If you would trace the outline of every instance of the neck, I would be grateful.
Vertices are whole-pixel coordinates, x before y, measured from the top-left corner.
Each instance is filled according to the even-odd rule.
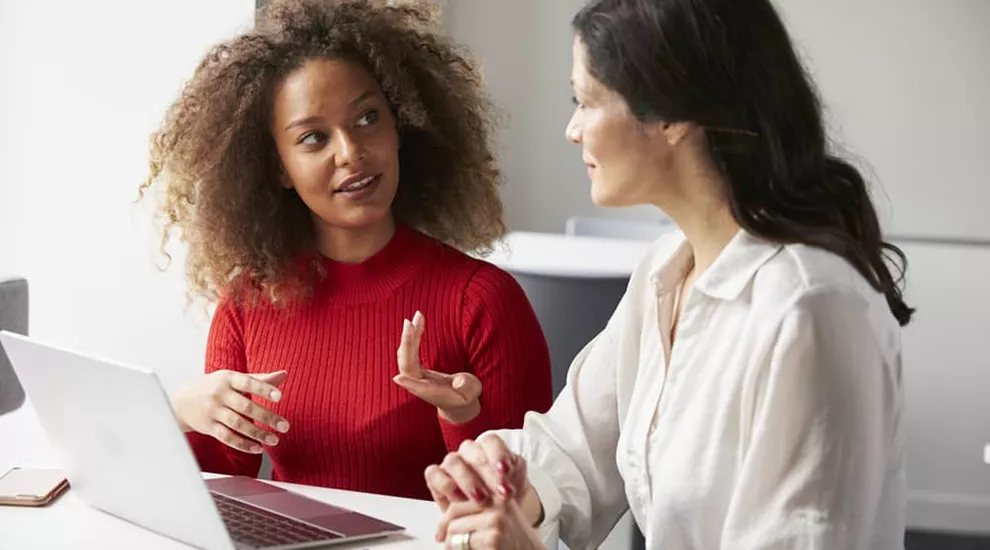
[[[394,219],[389,215],[379,222],[367,227],[353,228],[331,226],[319,220],[317,222],[317,246],[320,253],[331,260],[344,263],[361,263],[383,249],[389,242],[395,233],[396,227]]]
[[[689,171],[689,176],[677,179],[682,183],[674,186],[675,192],[663,200],[654,201],[679,227],[692,248],[694,261],[693,274],[697,275],[704,272],[714,262],[725,247],[738,232],[740,227],[733,215],[724,191],[726,185],[721,176],[709,171]]]

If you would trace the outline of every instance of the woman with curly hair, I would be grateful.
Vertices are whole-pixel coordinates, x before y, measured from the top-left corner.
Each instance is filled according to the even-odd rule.
[[[266,448],[277,480],[408,497],[431,496],[418,472],[467,440],[493,428],[519,427],[527,410],[545,411],[551,400],[549,353],[534,312],[518,284],[507,273],[460,250],[483,250],[504,233],[498,187],[500,177],[490,150],[491,113],[474,66],[456,47],[431,31],[432,11],[418,3],[389,8],[366,1],[293,0],[273,3],[255,29],[216,46],[202,61],[152,140],[150,177],[142,188],[162,191],[163,244],[177,228],[188,246],[187,273],[193,292],[218,303],[207,342],[206,373],[173,396],[173,407],[204,471],[256,476]],[[471,497],[483,500],[490,496],[480,487]]]

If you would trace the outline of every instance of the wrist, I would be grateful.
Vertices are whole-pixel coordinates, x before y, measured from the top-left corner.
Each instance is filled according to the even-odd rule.
[[[179,404],[176,400],[172,400],[171,403],[173,414],[178,425],[180,429],[183,433],[188,433],[194,431],[182,418],[180,412],[180,408]]]
[[[470,404],[450,409],[446,409],[438,408],[438,413],[441,418],[447,422],[453,424],[465,424],[477,418],[481,411],[480,401],[476,399]]]
[[[533,486],[528,481],[521,500],[520,507],[524,516],[533,528],[538,529],[543,523],[545,519],[545,510],[540,499]]]

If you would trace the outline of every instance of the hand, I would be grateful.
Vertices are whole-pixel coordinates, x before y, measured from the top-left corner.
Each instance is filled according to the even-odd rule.
[[[454,503],[448,507],[441,521],[441,528],[445,533],[444,538],[438,538],[438,542],[445,541],[445,548],[452,550],[463,550],[467,548],[474,550],[528,550],[545,549],[538,532],[528,524],[518,504],[512,499],[497,498],[492,504],[484,505],[471,501]]]
[[[283,371],[254,375],[225,370],[221,370],[202,376],[176,394],[173,400],[173,408],[184,432],[194,431],[211,436],[231,447],[251,454],[259,454],[263,451],[260,444],[277,445],[278,437],[272,433],[256,426],[253,421],[257,421],[282,433],[290,429],[287,421],[250,399],[246,394],[253,394],[274,402],[281,400],[281,392],[276,387],[285,381],[287,372]]]
[[[417,311],[412,321],[404,320],[401,341],[397,353],[399,374],[392,379],[412,394],[437,407],[441,416],[450,422],[457,424],[465,423],[475,418],[480,412],[481,408],[479,400],[482,388],[480,380],[470,373],[460,373],[453,375],[432,371],[423,367],[420,361],[420,345],[425,326],[425,318]]]
[[[523,458],[509,451],[502,439],[492,434],[485,434],[477,442],[469,440],[463,442],[457,452],[449,453],[441,465],[433,465],[427,468],[424,474],[431,494],[441,510],[445,510],[452,504],[470,499],[479,504],[485,504],[493,495],[518,500],[521,504],[528,494],[534,502],[528,504],[527,508],[537,507],[530,524],[536,524],[540,512],[538,500],[529,488],[526,463]]]

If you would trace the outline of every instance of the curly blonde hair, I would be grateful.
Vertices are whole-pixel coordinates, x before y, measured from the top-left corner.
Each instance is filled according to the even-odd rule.
[[[150,173],[140,190],[142,197],[150,188],[161,192],[162,252],[175,228],[189,247],[186,265],[190,293],[216,301],[235,279],[248,281],[247,287],[278,301],[298,290],[310,291],[318,268],[299,270],[299,259],[316,250],[315,230],[309,210],[294,191],[286,191],[278,182],[279,158],[268,126],[274,91],[284,77],[310,59],[344,59],[362,65],[379,84],[396,118],[401,148],[399,152],[401,180],[391,209],[395,218],[459,249],[485,251],[506,232],[498,189],[502,180],[489,142],[496,118],[476,66],[465,52],[434,31],[436,10],[424,2],[404,2],[394,7],[368,0],[286,0],[273,2],[260,15],[255,29],[215,46],[200,63],[178,98],[169,108],[161,128],[153,134],[150,153]]]

